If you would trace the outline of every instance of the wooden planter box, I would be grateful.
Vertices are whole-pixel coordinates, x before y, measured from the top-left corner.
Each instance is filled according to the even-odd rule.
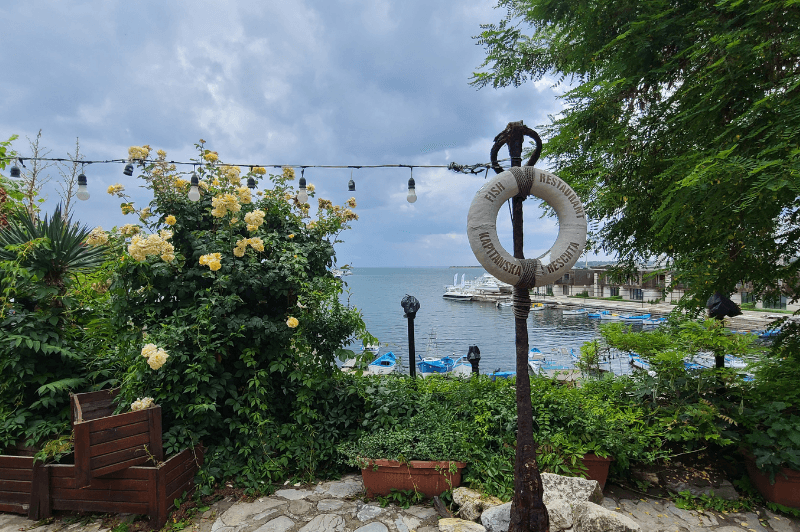
[[[79,487],[77,464],[51,464],[41,468],[43,474],[34,482],[30,505],[29,518],[37,520],[49,517],[53,510],[70,510],[98,512],[145,514],[149,516],[151,527],[159,530],[167,521],[167,514],[175,499],[194,489],[194,478],[203,459],[203,451],[201,445],[192,449],[187,449],[156,466],[134,466],[94,479],[90,487],[84,488]]]
[[[0,456],[0,511],[27,514],[30,519],[39,520],[50,516],[53,510],[66,510],[144,514],[149,515],[152,528],[160,528],[165,524],[168,511],[175,499],[194,489],[194,478],[203,460],[202,445],[187,449],[163,462],[161,409],[157,406],[140,411],[114,415],[113,399],[118,390],[71,395],[71,417],[74,440],[73,464],[35,464],[32,456]]]
[[[33,457],[0,455],[0,512],[28,513],[32,490],[34,464]]]
[[[460,485],[461,477],[461,472],[466,466],[464,462],[411,461],[406,464],[398,461],[378,459],[371,461],[368,467],[362,469],[362,479],[369,498],[375,495],[388,495],[392,489],[403,490],[416,490],[430,498],[441,495],[445,491],[454,489]],[[449,473],[449,467],[451,463],[455,463],[457,469],[455,473]]]
[[[114,407],[113,400],[118,393],[118,389],[71,395],[71,417],[74,439],[75,463],[75,480],[77,487],[88,487],[93,483],[93,479],[152,461],[163,461],[161,414],[161,407],[157,406],[136,412],[129,412],[113,415]]]

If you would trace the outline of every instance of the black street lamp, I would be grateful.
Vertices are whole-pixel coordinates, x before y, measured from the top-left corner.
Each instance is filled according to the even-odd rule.
[[[472,366],[472,373],[477,375],[479,372],[479,363],[481,358],[479,349],[477,345],[472,345],[474,346],[469,346],[467,357],[467,361],[468,360]]]
[[[405,316],[408,320],[408,340],[409,346],[408,351],[409,355],[410,375],[412,378],[416,378],[416,363],[414,331],[414,321],[416,314],[420,307],[419,301],[413,296],[406,294],[401,301],[401,305],[405,313]]]

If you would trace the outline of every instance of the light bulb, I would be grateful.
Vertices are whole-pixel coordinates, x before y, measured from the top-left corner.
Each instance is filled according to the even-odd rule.
[[[193,172],[190,181],[190,186],[191,184],[190,190],[188,193],[188,199],[193,202],[199,201],[200,195],[198,187],[199,183],[199,179],[196,172]]]
[[[85,184],[81,184],[83,185],[79,185],[76,195],[78,199],[84,201],[89,199],[90,198],[90,194],[87,189],[87,185]]]
[[[305,188],[301,188],[298,193],[297,196],[298,201],[302,204],[307,203],[308,201],[308,196],[307,192]]]
[[[87,183],[88,183],[86,175],[82,173],[77,177],[78,183],[78,190],[76,194],[78,199],[84,201],[89,199],[90,195],[87,188]]]
[[[417,198],[415,191],[415,183],[413,177],[409,179],[408,184],[408,189],[407,202],[412,203],[416,202]]]

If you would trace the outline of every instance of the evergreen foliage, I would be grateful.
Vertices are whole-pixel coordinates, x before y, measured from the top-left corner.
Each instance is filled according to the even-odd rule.
[[[677,272],[675,279],[688,285],[686,304],[700,309],[712,292],[732,293],[738,283],[752,283],[755,295],[773,299],[779,289],[792,298],[798,295],[798,254],[800,243],[799,181],[800,159],[800,6],[789,0],[723,0],[713,3],[618,0],[603,3],[548,0],[501,0],[497,6],[507,10],[507,17],[497,24],[486,24],[477,40],[487,50],[483,69],[473,76],[473,85],[500,87],[542,79],[554,73],[566,91],[562,98],[565,109],[545,129],[545,151],[555,171],[578,192],[596,226],[597,247],[616,254],[628,265],[657,256],[669,258]]]

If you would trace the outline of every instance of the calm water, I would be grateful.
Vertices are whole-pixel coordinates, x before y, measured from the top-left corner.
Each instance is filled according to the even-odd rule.
[[[406,373],[408,369],[408,322],[399,303],[406,294],[412,295],[420,301],[420,308],[415,319],[416,353],[425,357],[430,335],[434,335],[439,352],[429,356],[442,356],[451,354],[466,355],[469,345],[478,345],[481,352],[480,373],[491,373],[494,369],[515,370],[515,345],[513,309],[509,307],[496,308],[494,303],[470,301],[464,302],[445,300],[442,296],[446,285],[452,284],[454,274],[466,274],[466,280],[474,279],[485,273],[482,268],[444,268],[355,268],[352,275],[344,277],[347,293],[342,297],[361,311],[369,331],[381,341],[381,353],[392,351],[401,358]],[[552,348],[574,348],[577,354],[582,343],[598,337],[599,320],[592,320],[584,316],[563,316],[560,310],[549,309],[539,312],[532,312],[528,320],[530,347],[537,347],[549,356]],[[568,363],[569,357],[556,359]],[[629,371],[627,367],[620,367],[621,372]]]

